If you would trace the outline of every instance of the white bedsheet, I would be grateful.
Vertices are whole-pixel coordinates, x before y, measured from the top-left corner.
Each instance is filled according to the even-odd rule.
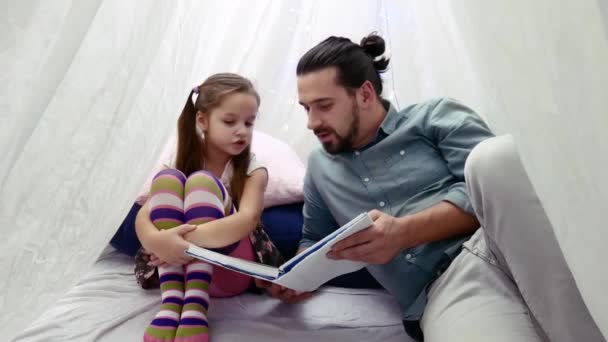
[[[303,303],[288,305],[267,296],[248,294],[226,299],[212,299],[210,309],[211,341],[216,342],[241,341],[288,341],[292,342],[307,341],[388,341],[411,342],[403,330],[397,304],[388,294],[379,290],[362,290],[324,287],[311,299]],[[155,314],[160,302],[159,290],[141,290],[134,280],[132,259],[108,248],[89,272],[50,309],[45,312],[13,341],[15,342],[52,341],[141,341],[143,332]]]

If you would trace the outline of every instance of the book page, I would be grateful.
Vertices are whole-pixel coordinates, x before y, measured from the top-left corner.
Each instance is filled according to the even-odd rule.
[[[288,272],[293,266],[327,244],[331,243],[330,247],[337,242],[357,232],[367,228],[373,224],[373,222],[367,213],[362,213],[336,230],[332,233],[308,248],[303,252],[293,257],[280,266],[279,269],[284,272]]]
[[[259,263],[229,256],[193,245],[191,245],[185,253],[191,256],[228,269],[244,274],[267,280],[272,280],[277,278],[279,274],[279,269]]]
[[[366,213],[360,215],[338,230],[336,234],[332,234],[306,250],[310,251],[306,257],[297,261],[296,263],[290,263],[291,267],[285,269],[286,263],[281,268],[285,272],[272,282],[295,290],[304,292],[313,291],[326,282],[340,275],[356,271],[366,266],[366,262],[358,262],[347,260],[339,260],[329,259],[326,255],[335,243],[355,233],[368,228],[374,223]]]
[[[203,248],[192,245],[186,250],[186,254],[224,268],[265,280],[299,291],[310,291],[314,290],[324,283],[340,275],[352,272],[364,267],[367,263],[356,262],[345,260],[337,260],[329,259],[326,255],[334,244],[343,239],[372,225],[373,222],[367,213],[363,213],[320,241],[310,247],[304,252],[294,257],[285,263],[279,268],[275,268],[262,264],[225,255]]]
[[[358,262],[347,260],[333,260],[326,257],[324,261],[322,258],[313,258],[317,260],[305,259],[293,267],[291,271],[281,276],[275,280],[270,280],[272,282],[291,289],[302,292],[308,292],[313,291],[328,281],[340,275],[356,271],[368,265],[364,262]]]

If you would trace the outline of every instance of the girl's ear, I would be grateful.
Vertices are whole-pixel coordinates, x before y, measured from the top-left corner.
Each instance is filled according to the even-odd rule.
[[[196,124],[199,130],[200,129],[203,133],[207,132],[209,124],[207,116],[202,112],[201,111],[197,111],[196,118]]]

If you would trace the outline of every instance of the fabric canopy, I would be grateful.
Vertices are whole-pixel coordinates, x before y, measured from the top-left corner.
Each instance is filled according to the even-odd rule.
[[[238,72],[253,79],[263,99],[257,128],[290,144],[304,160],[317,141],[305,128],[306,115],[297,103],[295,66],[302,53],[329,35],[347,36],[355,41],[375,30],[385,37],[393,59],[385,78],[385,96],[399,107],[437,96],[453,97],[476,109],[498,133],[513,133],[530,177],[554,225],[559,243],[590,311],[604,335],[608,337],[608,268],[603,265],[608,237],[604,216],[608,197],[608,178],[604,176],[608,163],[608,106],[605,94],[608,84],[608,6],[605,1],[585,0],[574,1],[552,0],[493,2],[479,0],[445,1],[233,1],[195,1],[31,0],[5,3],[1,5],[0,58],[1,77],[0,114],[0,221],[3,237],[0,241],[0,277],[1,335],[10,337],[25,328],[43,310],[48,307],[93,263],[120,223],[167,138],[173,133],[176,119],[190,89],[212,73],[226,71]]]

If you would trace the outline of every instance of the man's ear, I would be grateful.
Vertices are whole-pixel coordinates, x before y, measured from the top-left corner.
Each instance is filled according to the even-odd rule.
[[[371,82],[367,79],[359,88],[358,90],[360,105],[362,108],[366,108],[370,106],[374,101],[376,98],[376,93]]]

